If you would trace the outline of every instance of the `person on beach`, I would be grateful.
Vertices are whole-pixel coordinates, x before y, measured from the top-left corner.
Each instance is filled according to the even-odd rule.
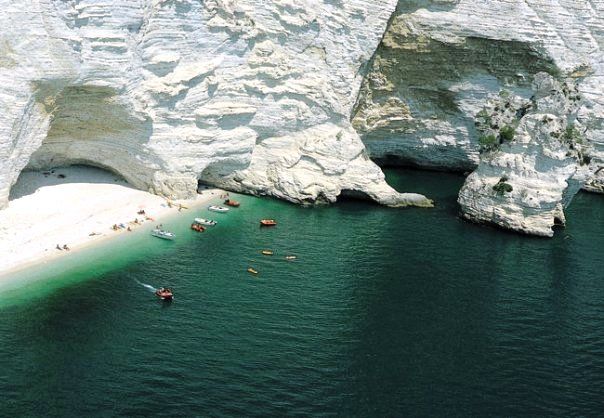
[[[63,249],[68,251],[71,249],[66,245],[68,244],[64,244],[63,247]]]
[[[59,245],[58,243],[56,246],[56,249],[61,250],[63,249],[59,246]]]

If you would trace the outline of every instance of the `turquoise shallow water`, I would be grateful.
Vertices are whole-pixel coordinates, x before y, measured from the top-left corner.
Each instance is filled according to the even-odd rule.
[[[604,243],[604,202],[601,196],[580,194],[568,211],[569,225],[552,240],[525,237],[463,222],[457,217],[456,192],[464,179],[453,175],[407,171],[388,171],[389,182],[401,190],[424,192],[438,201],[436,209],[390,209],[352,200],[331,207],[308,209],[273,200],[241,197],[242,207],[226,215],[212,214],[220,226],[199,235],[188,231],[188,221],[182,218],[168,223],[180,236],[173,244],[139,234],[21,275],[26,285],[4,285],[0,313],[0,392],[3,398],[2,416],[266,416],[281,415],[396,416],[416,415],[547,416],[600,415],[604,408],[604,271],[601,253]],[[140,283],[174,286],[177,299],[171,304],[162,304]],[[272,216],[280,222],[276,228],[259,229],[258,219]],[[276,251],[273,257],[259,255],[265,247]],[[249,265],[261,272],[256,278],[245,271]],[[289,252],[299,257],[292,263],[282,259]]]

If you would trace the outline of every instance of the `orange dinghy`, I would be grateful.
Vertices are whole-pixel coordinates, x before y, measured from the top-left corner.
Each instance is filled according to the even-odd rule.
[[[277,222],[275,220],[271,219],[263,219],[261,220],[260,221],[260,225],[263,226],[273,226],[277,225]]]
[[[233,207],[239,207],[241,203],[235,200],[230,199],[226,199],[224,202],[225,205]]]

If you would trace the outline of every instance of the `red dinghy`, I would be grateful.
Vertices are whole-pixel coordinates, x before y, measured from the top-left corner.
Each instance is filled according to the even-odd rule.
[[[201,225],[196,223],[192,223],[194,224],[191,224],[191,229],[197,232],[204,232],[205,230],[205,228]]]
[[[160,299],[165,300],[172,300],[173,296],[172,289],[168,288],[160,288],[156,290],[155,295],[159,297]]]
[[[238,201],[230,199],[226,199],[224,202],[225,205],[233,207],[239,207],[240,205],[240,203]]]

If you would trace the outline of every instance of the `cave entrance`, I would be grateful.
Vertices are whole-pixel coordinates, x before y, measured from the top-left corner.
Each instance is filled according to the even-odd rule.
[[[109,169],[81,164],[76,164],[68,166],[52,168],[47,170],[23,170],[10,191],[9,200],[13,200],[33,194],[43,187],[49,187],[66,184],[106,184],[119,185],[127,187],[131,187],[125,179],[120,175]]]
[[[349,189],[342,189],[340,194],[338,197],[338,202],[349,201],[359,201],[372,202],[373,200],[368,194],[362,191],[355,190]]]
[[[217,187],[229,189],[229,184],[235,183],[232,179],[234,174],[238,171],[246,169],[249,165],[250,154],[235,155],[237,156],[223,158],[212,162],[205,167],[198,176],[198,191],[213,187]]]
[[[221,179],[231,174],[232,173],[220,166],[220,164],[211,163],[203,169],[201,173],[198,176],[198,189],[202,189],[212,187],[219,183]]]
[[[111,171],[126,179],[133,187],[147,191],[152,181],[153,170],[148,169],[153,165],[148,162],[154,160],[145,144],[149,141],[153,130],[150,118],[135,111],[133,105],[116,90],[108,86],[66,86],[57,95],[38,98],[43,102],[47,112],[52,115],[47,134],[41,145],[31,156],[26,171],[49,171],[56,168],[77,165],[86,165]]]

